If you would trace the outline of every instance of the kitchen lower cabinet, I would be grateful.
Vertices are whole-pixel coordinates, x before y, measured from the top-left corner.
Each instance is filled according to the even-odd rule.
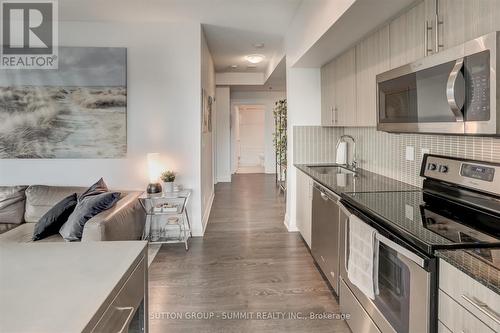
[[[439,263],[439,299],[438,318],[442,325],[450,331],[454,333],[471,332],[491,333],[500,332],[500,314],[498,313],[500,301],[500,296],[491,290],[450,264],[440,258]]]
[[[311,247],[311,251],[314,258],[334,290],[338,296],[339,290],[339,248],[339,207],[338,203],[339,197],[319,185],[315,184],[313,187],[312,224]]]
[[[301,235],[306,242],[310,249],[311,247],[311,238],[312,216],[312,190],[313,182],[311,178],[307,175],[299,170],[297,170],[297,181],[296,212],[296,224],[299,231]]]

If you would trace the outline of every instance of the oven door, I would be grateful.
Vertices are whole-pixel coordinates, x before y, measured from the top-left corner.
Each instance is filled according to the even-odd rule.
[[[379,245],[378,282],[378,292],[373,300],[369,298],[350,282],[347,275],[347,267],[349,251],[349,220],[350,212],[342,206],[341,236],[341,277],[343,281],[381,332],[395,332],[399,333],[410,332],[433,332],[435,328],[431,319],[432,288],[432,271],[425,268],[429,266],[429,258],[424,258],[394,242],[380,233],[377,235]],[[340,299],[341,307],[344,300]]]
[[[377,92],[378,130],[390,132],[411,132],[453,134],[474,134],[497,135],[496,104],[496,33],[492,33],[415,62],[389,71],[377,76]]]

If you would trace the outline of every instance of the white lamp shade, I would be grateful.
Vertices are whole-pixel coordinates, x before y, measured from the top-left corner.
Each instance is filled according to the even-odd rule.
[[[147,156],[148,169],[149,175],[149,179],[150,183],[157,183],[159,180],[162,171],[162,167],[160,159],[160,154],[158,153],[148,153]]]

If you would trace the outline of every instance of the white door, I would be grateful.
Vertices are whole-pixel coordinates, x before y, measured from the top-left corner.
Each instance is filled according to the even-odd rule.
[[[238,172],[264,172],[264,138],[265,134],[264,130],[265,122],[265,112],[262,106],[241,106],[239,109],[239,143]]]

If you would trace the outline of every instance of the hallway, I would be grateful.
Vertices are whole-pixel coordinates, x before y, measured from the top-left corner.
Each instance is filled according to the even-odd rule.
[[[149,294],[150,332],[333,332],[350,332],[342,320],[328,319],[321,320],[289,319],[290,312],[307,318],[311,312],[318,314],[339,312],[337,303],[315,266],[312,258],[298,233],[288,233],[283,223],[284,219],[285,204],[282,196],[278,194],[273,175],[253,174],[233,175],[233,182],[216,184],[216,194],[205,236],[191,240],[191,248],[187,253],[182,246],[163,246],[149,269]],[[235,316],[253,316],[253,320],[238,319],[227,319],[224,314]],[[282,312],[271,319],[256,316],[272,315],[263,312]],[[186,319],[186,312],[194,313],[201,318]]]

